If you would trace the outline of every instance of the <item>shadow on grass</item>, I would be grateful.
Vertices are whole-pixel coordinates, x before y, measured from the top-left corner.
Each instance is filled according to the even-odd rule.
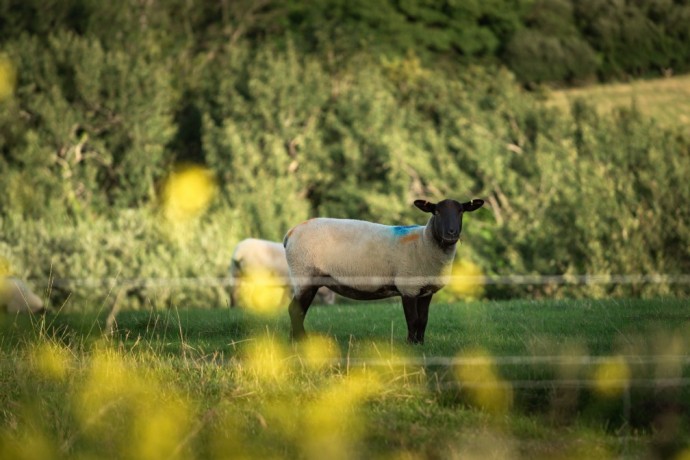
[[[45,338],[71,347],[88,348],[94,341],[113,340],[120,346],[129,349],[145,344],[155,351],[170,354],[177,354],[190,349],[217,352],[233,352],[238,344],[266,331],[288,335],[287,320],[259,317],[238,309],[200,310],[179,310],[171,309],[154,311],[124,311],[119,314],[110,331],[107,326],[107,314],[70,313],[66,312],[55,313],[49,312],[43,316],[9,315],[0,317],[0,349],[11,350]]]

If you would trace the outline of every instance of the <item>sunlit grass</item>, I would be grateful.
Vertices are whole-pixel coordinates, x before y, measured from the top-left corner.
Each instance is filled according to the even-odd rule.
[[[57,343],[50,341],[42,341],[33,345],[29,357],[29,361],[33,369],[40,376],[47,379],[59,381],[65,379],[72,364],[73,357],[67,348],[59,346]]]
[[[404,322],[399,305],[380,303],[314,308],[309,339],[295,344],[289,342],[287,318],[258,316],[238,309],[154,312],[121,312],[115,333],[106,339],[87,332],[100,326],[83,326],[75,315],[50,316],[38,322],[19,316],[2,324],[0,347],[0,458],[92,458],[106,451],[113,458],[474,458],[478,456],[504,458],[560,458],[648,456],[652,449],[651,424],[666,412],[681,420],[666,431],[671,451],[680,455],[688,448],[683,415],[673,415],[673,405],[687,402],[688,392],[680,386],[658,393],[654,385],[636,388],[637,382],[688,376],[686,339],[690,320],[682,301],[610,302],[529,302],[432,304],[430,346],[410,347],[396,332]],[[378,333],[361,333],[377,323],[385,323]],[[633,422],[636,430],[619,431]]]
[[[663,78],[651,80],[639,80],[629,83],[603,84],[550,92],[546,104],[558,107],[567,112],[573,101],[580,99],[591,104],[603,113],[609,113],[615,109],[634,107],[644,115],[655,118],[664,126],[687,128],[690,124],[690,76],[686,75],[669,78]]]
[[[326,369],[340,360],[341,356],[339,348],[333,339],[325,336],[315,335],[311,335],[305,340],[300,341],[296,344],[296,348],[299,358],[306,368],[315,371]]]

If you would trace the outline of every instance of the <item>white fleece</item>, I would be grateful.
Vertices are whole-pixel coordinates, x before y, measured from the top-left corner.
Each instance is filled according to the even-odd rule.
[[[326,218],[316,218],[305,222],[293,228],[286,236],[286,254],[294,290],[297,295],[307,286],[324,284],[330,281],[332,289],[342,294],[338,288],[343,287],[365,293],[381,292],[381,297],[401,295],[416,297],[424,294],[426,290],[434,292],[444,286],[447,282],[455,252],[455,246],[444,250],[434,240],[430,224],[423,226],[390,226],[358,220]],[[386,294],[390,287],[396,288]]]
[[[22,280],[11,277],[2,277],[0,280],[0,311],[4,310],[8,313],[25,313],[29,312],[36,313],[43,309],[43,300],[35,294]]]
[[[233,253],[230,268],[230,273],[233,282],[232,291],[241,283],[241,277],[256,270],[267,270],[280,279],[286,287],[290,286],[289,270],[284,247],[281,243],[265,240],[253,238],[249,238],[243,240],[238,243]],[[333,304],[335,299],[335,295],[332,291],[325,289],[320,289],[318,293],[324,303]]]

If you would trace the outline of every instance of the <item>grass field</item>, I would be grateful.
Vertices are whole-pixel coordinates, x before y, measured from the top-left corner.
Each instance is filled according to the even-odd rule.
[[[432,305],[426,346],[406,346],[402,308],[396,303],[359,304],[312,308],[305,324],[312,339],[298,345],[289,344],[287,314],[272,318],[252,315],[242,310],[182,310],[121,312],[112,335],[105,334],[105,315],[54,314],[43,318],[5,317],[0,320],[0,458],[91,458],[103,452],[118,458],[689,458],[690,419],[686,413],[690,402],[690,302],[670,300],[542,301],[479,302]]]
[[[683,127],[686,132],[690,132],[690,76],[686,75],[677,77],[649,80],[639,80],[629,83],[623,83],[594,85],[578,88],[555,91],[550,93],[547,100],[547,104],[567,110],[574,100],[580,99],[590,103],[602,112],[609,113],[615,109],[635,107],[644,115],[654,118],[665,127]]]

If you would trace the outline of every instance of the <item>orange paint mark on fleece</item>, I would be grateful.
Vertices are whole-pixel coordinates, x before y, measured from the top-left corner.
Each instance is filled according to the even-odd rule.
[[[310,222],[316,218],[311,218],[301,223],[290,229],[287,233],[286,237],[289,239],[296,228],[302,225],[304,225]]]
[[[419,239],[420,235],[417,233],[410,233],[400,238],[400,242],[403,243],[409,243]]]

